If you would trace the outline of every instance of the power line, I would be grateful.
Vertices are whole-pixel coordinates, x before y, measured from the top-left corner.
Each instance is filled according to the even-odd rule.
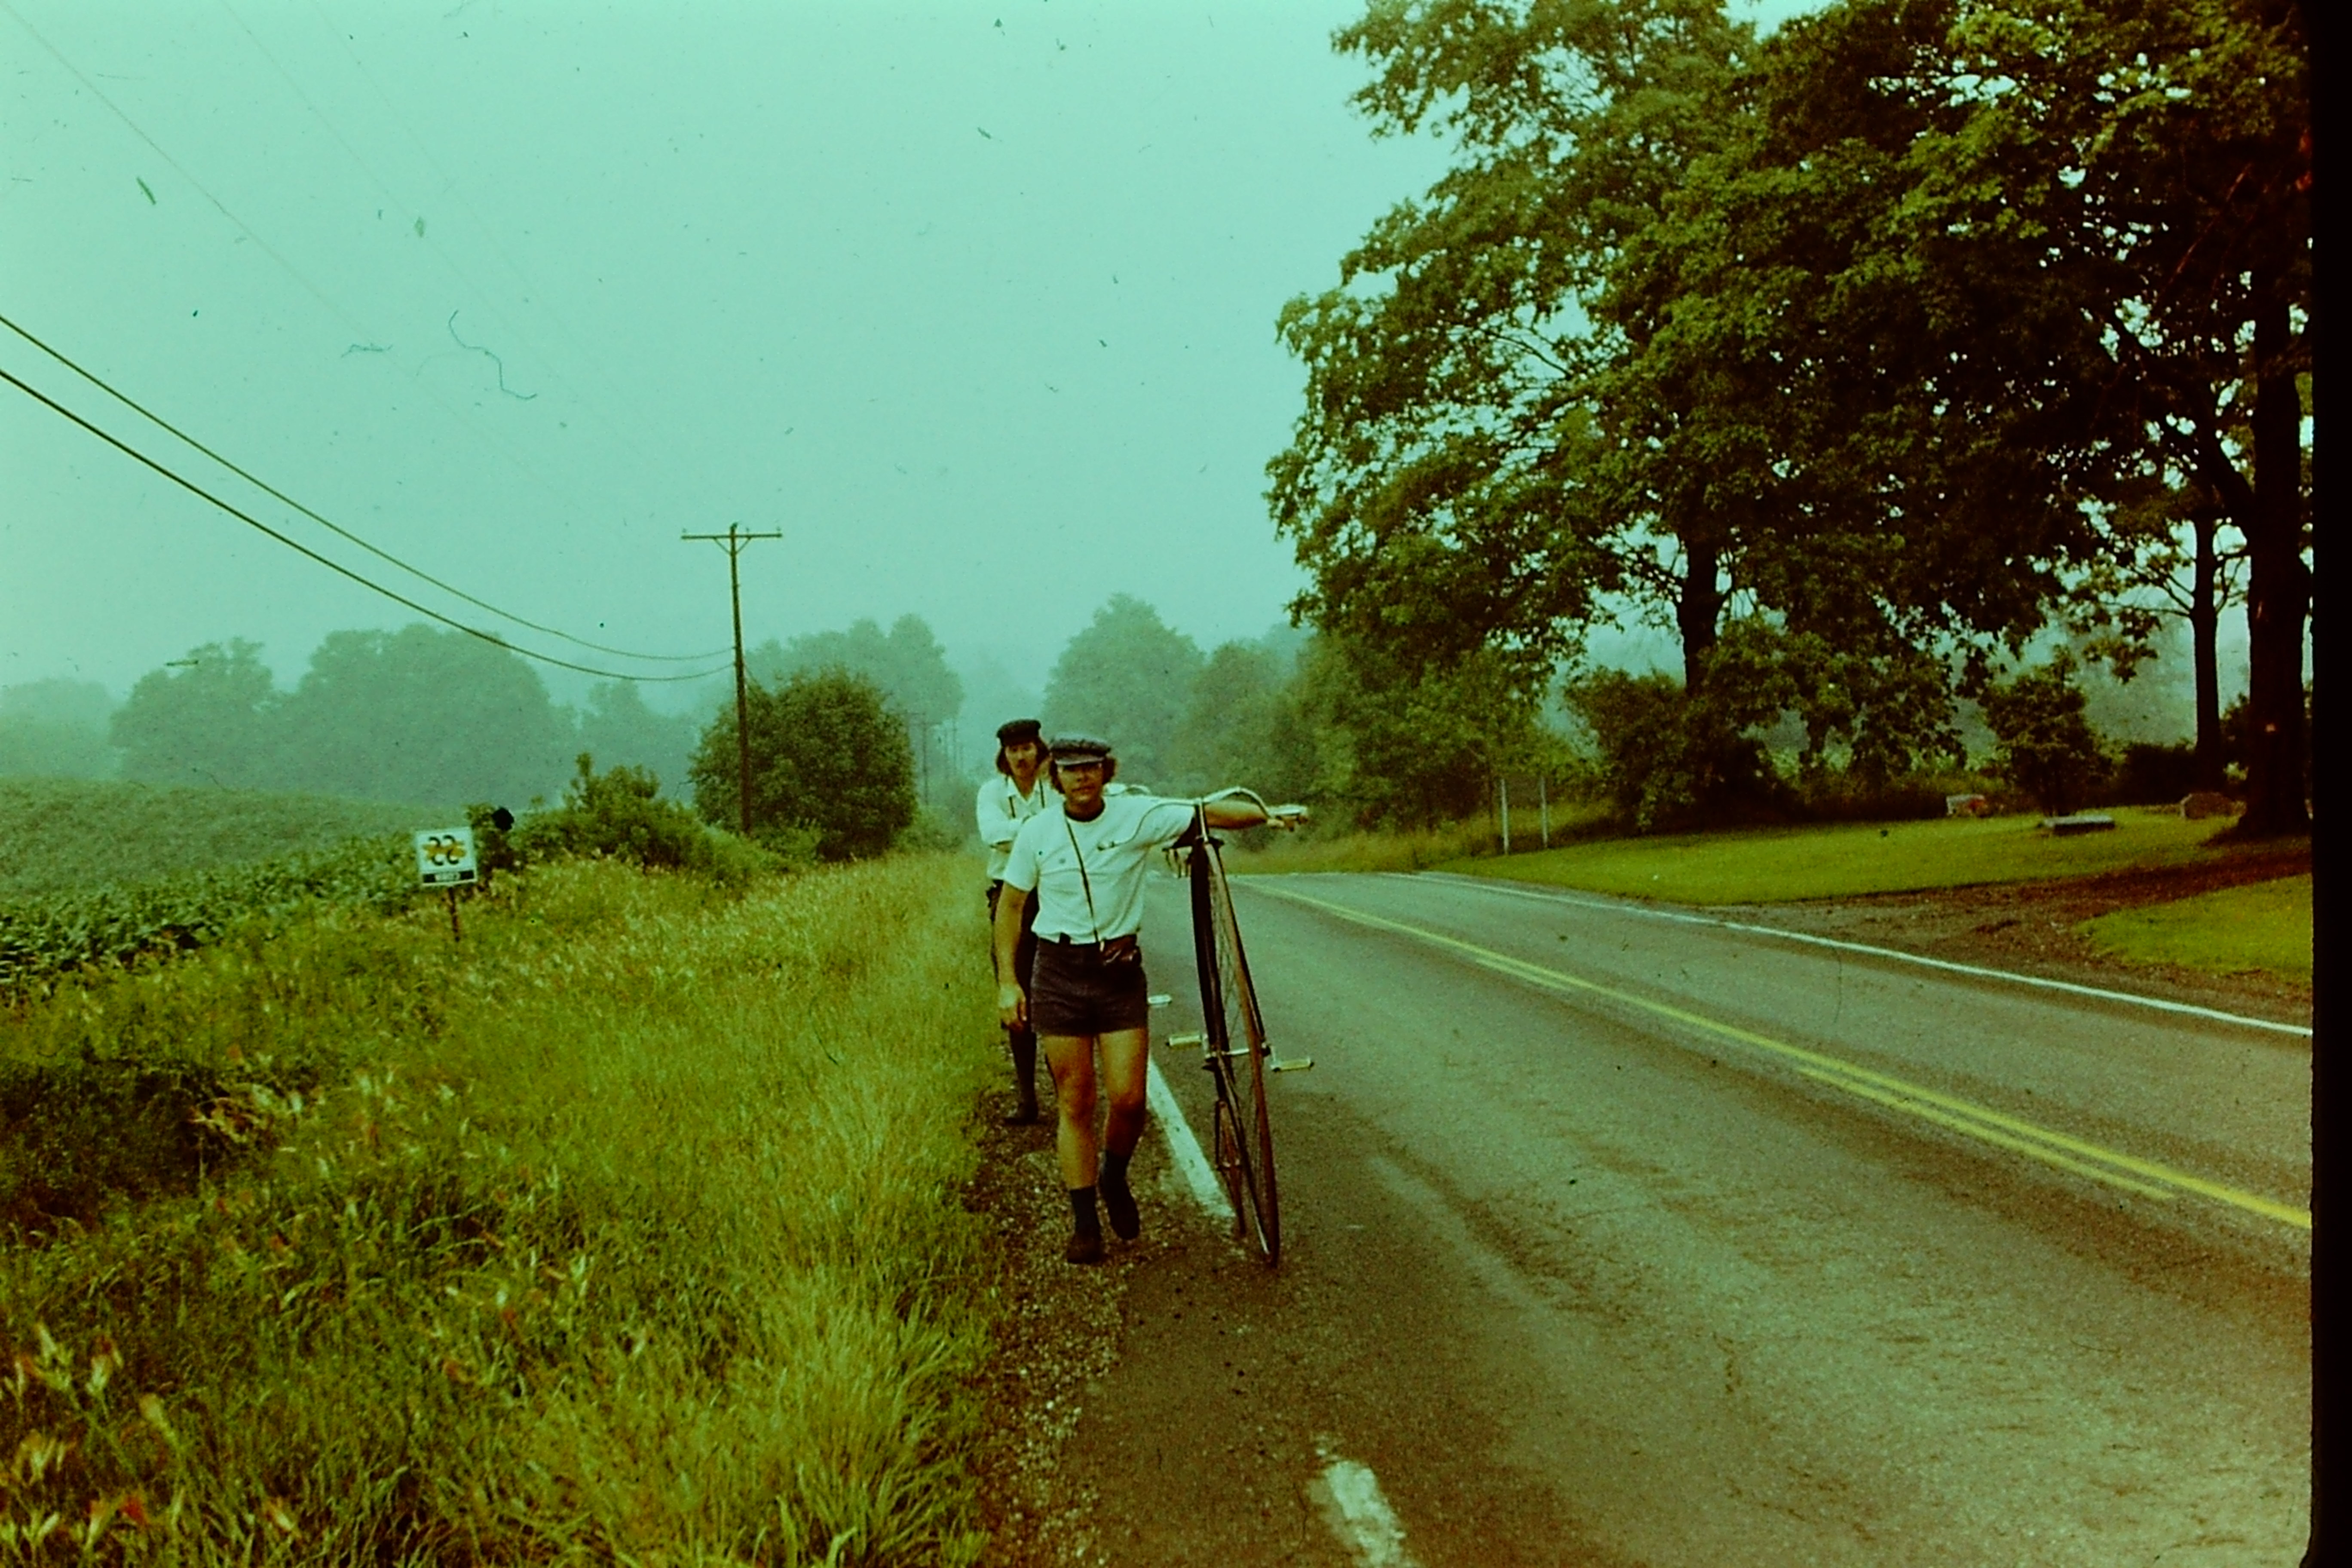
[[[287,547],[379,595],[454,629],[524,658],[604,679],[642,683],[678,682],[701,679],[723,671],[725,665],[684,675],[651,676],[629,674],[586,666],[520,647],[491,632],[468,626],[369,579],[266,524],[79,416],[1,367],[0,377],[48,408],[166,479]]]
[[[0,312],[0,323],[121,403],[265,492],[349,542],[419,579],[469,604],[523,626],[601,653],[652,662],[698,662],[719,657],[727,650],[712,650],[689,656],[651,655],[604,646],[532,621],[478,598],[398,558],[295,500],[158,415]]]
[[[327,17],[315,0],[310,7],[324,31],[338,46],[438,181],[438,195],[446,195],[473,223],[493,255],[528,291],[523,303],[533,305],[553,321],[559,332],[595,375],[610,375],[550,300],[546,291],[509,255],[494,230],[474,207],[459,182],[446,170],[353,48],[352,36]],[[397,205],[400,199],[253,31],[227,0],[220,2],[295,94],[380,191]],[[419,237],[450,272],[467,285],[499,321],[523,340],[525,346],[551,366],[555,362],[521,329],[512,325],[489,291],[460,268],[432,233]],[[625,424],[614,421],[597,403],[580,393],[581,405],[640,460],[653,466]]]
[[[0,10],[8,14],[67,71],[222,216],[308,292],[326,311],[359,338],[372,343],[374,336],[253,227],[236,214],[39,31],[7,0],[0,0]],[[575,499],[563,494],[549,479],[466,419],[431,383],[418,381],[426,394],[457,426],[573,510],[586,510]],[[409,372],[412,381],[420,380],[422,363]]]

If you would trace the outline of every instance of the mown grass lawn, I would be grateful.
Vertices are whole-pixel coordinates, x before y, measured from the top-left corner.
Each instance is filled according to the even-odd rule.
[[[2233,887],[2168,902],[2117,911],[2084,923],[2078,931],[2102,952],[2130,963],[2165,963],[2226,974],[2259,970],[2308,985],[2313,978],[2312,877],[2304,875]]]
[[[2184,864],[2218,853],[2206,844],[2226,823],[2185,820],[2161,809],[2116,811],[2115,831],[2053,837],[2029,816],[1821,826],[1589,841],[1545,852],[1449,862],[1444,870],[1692,904],[1747,903],[1831,898],[2086,875],[2125,868]]]

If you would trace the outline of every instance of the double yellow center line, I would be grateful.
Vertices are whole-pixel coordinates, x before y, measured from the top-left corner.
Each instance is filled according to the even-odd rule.
[[[1550,991],[1591,994],[1779,1058],[1809,1079],[1953,1131],[2105,1184],[2168,1203],[2187,1193],[2304,1230],[2313,1227],[2310,1211],[2066,1134],[1981,1105],[1676,1006],[1542,966],[1433,931],[1357,910],[1256,879],[1252,889],[1316,909],[1359,926],[1402,935],[1460,954],[1483,968]]]

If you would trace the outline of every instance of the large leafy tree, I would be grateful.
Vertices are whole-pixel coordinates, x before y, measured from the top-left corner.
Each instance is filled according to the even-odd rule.
[[[946,661],[944,651],[926,620],[911,613],[898,618],[887,632],[873,618],[861,618],[844,630],[809,633],[782,644],[772,638],[747,656],[747,666],[757,675],[772,681],[797,672],[839,668],[867,677],[912,726],[924,730],[956,715],[963,704],[963,683]]]
[[[330,634],[313,653],[302,680],[277,710],[278,757],[272,775],[277,786],[385,800],[451,804],[476,800],[519,804],[557,792],[576,748],[571,718],[553,704],[535,670],[519,656],[471,636],[417,624],[394,632],[347,631]]]
[[[1287,308],[1283,332],[1309,367],[1308,408],[1272,471],[1279,521],[1316,581],[1304,606],[1326,626],[1346,626],[1424,659],[1500,649],[1531,679],[1611,596],[1627,594],[1678,632],[1693,698],[1736,669],[1769,680],[1804,714],[1815,749],[1897,762],[1948,740],[1935,700],[1948,655],[1979,682],[2059,606],[2098,620],[2116,566],[2164,548],[2150,498],[2199,486],[2241,528],[2269,778],[2293,779],[2306,579],[2295,379],[2308,285],[2303,47],[2292,17],[2261,0],[2105,0],[2051,12],[2001,0],[1850,0],[1786,27],[1766,46],[1702,0],[1381,0],[1338,40],[1379,68],[1360,100],[1385,130],[1433,125],[1457,141],[1455,169],[1423,202],[1401,206],[1344,263],[1340,288]],[[2250,817],[2292,827],[2301,818],[2292,784],[2263,786]],[[1737,658],[1717,650],[1735,620],[1749,627]]]
[[[268,787],[276,782],[276,710],[279,700],[270,670],[261,662],[261,646],[242,638],[194,647],[183,658],[142,677],[110,720],[110,740],[123,754],[122,776],[142,782],[243,789]]]
[[[878,684],[863,674],[837,668],[795,673],[777,683],[752,682],[748,689],[752,834],[811,840],[819,858],[839,860],[880,855],[915,818],[914,766],[905,725]],[[738,823],[740,758],[735,707],[730,703],[704,731],[689,769],[696,811],[707,821],[725,826]]]
[[[1170,748],[1172,785],[1202,791],[1232,784],[1248,785],[1272,800],[1301,800],[1317,787],[1317,735],[1300,703],[1295,656],[1287,649],[1260,642],[1233,641],[1215,647],[1193,682],[1189,703]]]
[[[1125,594],[1112,596],[1066,646],[1048,679],[1043,717],[1050,729],[1094,731],[1116,745],[1124,773],[1135,779],[1157,784],[1167,784],[1174,759],[1171,752],[1204,658],[1192,638],[1168,626],[1152,605]]]
[[[2044,603],[2111,614],[2115,585],[2173,555],[2182,523],[2191,538],[2186,604],[2200,648],[2201,731],[2212,752],[2211,620],[2219,594],[2215,531],[2225,523],[2243,542],[2255,724],[2248,818],[2254,832],[2301,827],[2302,648],[2309,601],[2306,458],[2303,431],[2310,280],[2308,51],[2295,12],[2271,0],[2095,0],[2055,9],[2004,0],[1849,0],[1787,26],[1759,58],[1745,138],[1701,166],[1696,191],[1675,209],[1674,289],[1747,329],[1706,332],[1683,361],[1730,363],[1749,379],[1803,390],[1777,457],[1807,498],[1861,517],[1881,514],[1907,569],[1928,568],[1908,595],[1971,630],[2004,632],[2013,650]]]

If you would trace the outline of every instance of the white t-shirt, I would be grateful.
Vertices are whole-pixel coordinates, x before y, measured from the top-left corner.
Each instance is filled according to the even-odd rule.
[[[1041,767],[1025,796],[1011,776],[993,773],[980,784],[977,794],[976,811],[980,838],[987,851],[987,877],[992,881],[1002,879],[1009,849],[1021,825],[1043,808],[1053,796],[1045,768]]]
[[[1013,841],[1002,879],[1009,887],[1035,891],[1039,905],[1034,924],[1038,935],[1090,942],[1133,934],[1142,921],[1145,879],[1153,856],[1181,837],[1195,820],[1192,803],[1130,792],[1103,796],[1101,813],[1088,822],[1076,822],[1066,816],[1059,799],[1023,825]]]

